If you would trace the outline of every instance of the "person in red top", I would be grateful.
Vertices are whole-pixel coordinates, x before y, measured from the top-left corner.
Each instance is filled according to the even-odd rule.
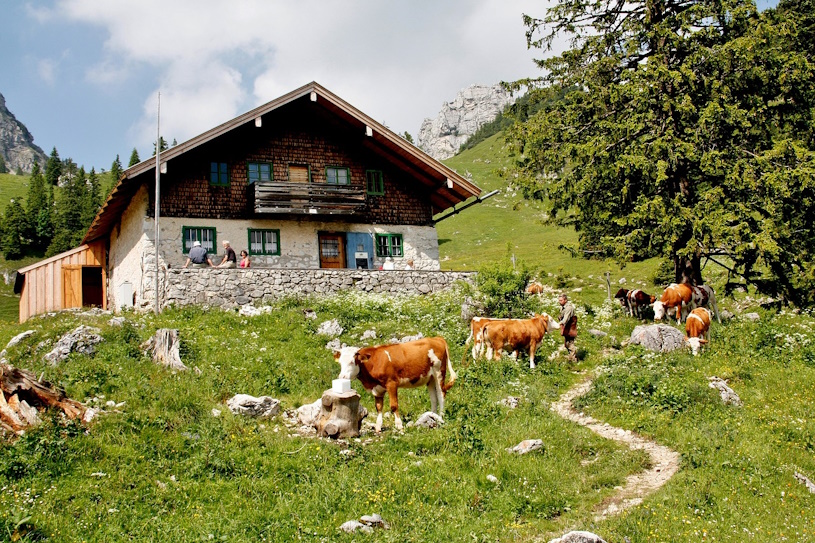
[[[246,268],[250,267],[250,261],[247,250],[241,250],[240,254],[241,256],[240,267],[242,268]]]

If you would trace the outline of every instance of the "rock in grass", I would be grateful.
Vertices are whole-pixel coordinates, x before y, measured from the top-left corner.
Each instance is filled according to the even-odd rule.
[[[553,539],[548,543],[606,543],[601,537],[593,533],[586,531],[572,531],[559,538]]]
[[[356,520],[351,520],[342,524],[340,527],[341,530],[347,533],[353,533],[358,530],[369,534],[374,532],[374,529],[370,526],[364,524]]]
[[[662,324],[656,324],[654,325],[637,325],[632,333],[628,344],[638,344],[651,351],[667,353],[679,349],[687,348],[684,334],[678,329],[668,325]]]
[[[280,401],[269,396],[255,397],[244,394],[239,394],[234,396],[227,401],[227,405],[232,413],[237,414],[242,414],[257,417],[272,417],[278,414],[280,410]]]
[[[543,444],[542,440],[538,439],[528,439],[521,442],[514,447],[509,448],[505,449],[509,452],[521,455],[538,450],[543,448]]]
[[[54,347],[44,358],[53,366],[55,366],[67,358],[70,353],[75,352],[90,355],[94,354],[98,343],[102,342],[103,338],[99,334],[100,330],[96,328],[81,325],[61,338]]]

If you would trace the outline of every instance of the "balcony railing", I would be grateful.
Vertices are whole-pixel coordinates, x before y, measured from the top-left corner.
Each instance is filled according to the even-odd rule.
[[[254,209],[257,214],[352,214],[365,205],[365,189],[361,187],[344,185],[332,185],[321,183],[257,182],[254,185]]]

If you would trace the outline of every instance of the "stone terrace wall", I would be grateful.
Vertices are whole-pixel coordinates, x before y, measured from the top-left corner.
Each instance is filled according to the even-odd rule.
[[[229,308],[256,302],[265,302],[292,295],[334,294],[342,290],[356,289],[365,292],[423,294],[440,291],[450,287],[458,280],[471,282],[475,274],[471,272],[355,270],[351,269],[275,269],[271,268],[225,269],[206,268],[202,269],[166,269],[166,297],[162,304],[183,306],[197,304]]]

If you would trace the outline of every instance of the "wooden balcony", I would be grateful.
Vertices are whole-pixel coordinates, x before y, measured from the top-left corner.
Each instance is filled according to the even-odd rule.
[[[254,186],[254,211],[258,214],[277,214],[348,215],[353,214],[363,207],[366,203],[364,187],[344,185],[333,185],[321,183],[259,182],[249,186]]]

